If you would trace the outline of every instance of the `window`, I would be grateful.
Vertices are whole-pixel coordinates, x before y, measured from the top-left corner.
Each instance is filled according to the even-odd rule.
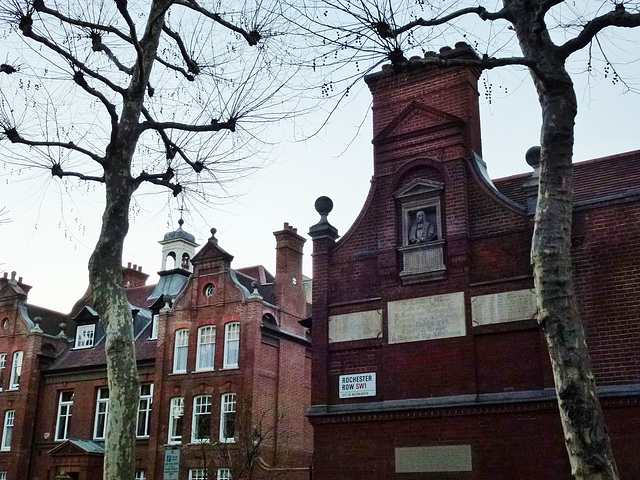
[[[169,427],[168,442],[169,444],[181,443],[182,437],[182,424],[184,412],[184,398],[180,397],[176,397],[171,399]]]
[[[136,470],[135,473],[135,480],[146,480],[146,475],[144,470]]]
[[[226,468],[219,468],[217,472],[217,480],[231,480],[231,473],[230,469]]]
[[[174,358],[173,373],[186,373],[187,369],[188,336],[188,329],[182,329],[176,331],[175,335]]]
[[[60,392],[56,426],[55,437],[55,441],[60,441],[67,440],[68,438],[69,421],[70,421],[74,395],[73,391],[64,391]]]
[[[15,410],[7,410],[5,413],[3,433],[2,436],[2,441],[0,446],[0,450],[5,451],[10,451],[15,417]]]
[[[152,319],[152,326],[151,333],[149,339],[150,340],[156,340],[158,337],[158,332],[159,314],[153,314]]]
[[[22,366],[23,356],[23,351],[16,351],[13,356],[12,369],[9,389],[18,389],[19,387],[20,378]]]
[[[95,323],[90,325],[79,325],[76,330],[75,348],[79,349],[92,347],[94,343],[95,327]]]
[[[225,334],[224,357],[224,368],[238,368],[239,352],[239,348],[240,326],[239,322],[233,322],[225,324]]]
[[[5,471],[1,471],[0,474],[0,480],[7,480],[7,472]]]
[[[0,391],[2,391],[4,387],[5,374],[6,366],[6,358],[7,354],[5,353],[1,353],[0,356]]]
[[[192,429],[192,443],[208,442],[210,435],[211,399],[213,398],[209,395],[202,395],[194,397],[194,403]]]
[[[98,389],[96,409],[96,413],[94,431],[94,439],[104,439],[105,437],[109,405],[109,391],[108,387],[102,387]]]
[[[235,423],[236,401],[236,393],[228,393],[222,395],[221,404],[220,429],[220,442],[227,443],[231,443],[235,442]]]
[[[198,329],[198,337],[197,354],[196,371],[214,370],[215,336],[216,331],[215,326],[203,326]]]
[[[145,438],[149,436],[150,415],[152,406],[153,394],[153,384],[142,384],[140,387],[140,397],[139,401],[137,419],[136,436]]]
[[[190,469],[189,472],[189,480],[207,480],[207,474],[206,469],[202,468],[199,468],[195,469]]]

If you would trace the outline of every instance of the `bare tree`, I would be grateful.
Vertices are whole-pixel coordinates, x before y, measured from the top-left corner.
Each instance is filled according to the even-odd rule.
[[[582,2],[570,4],[561,0],[503,0],[501,9],[493,12],[477,3],[386,0],[326,0],[315,3],[314,10],[304,12],[324,47],[333,49],[317,60],[326,63],[355,62],[372,67],[389,60],[397,73],[408,69],[407,54],[413,51],[426,52],[436,39],[441,42],[449,36],[465,37],[469,42],[478,23],[489,22],[491,33],[502,32],[502,38],[492,46],[488,41],[486,53],[475,59],[443,59],[427,54],[420,62],[439,66],[473,66],[485,69],[507,66],[527,66],[537,92],[542,111],[540,183],[531,256],[538,301],[538,321],[545,334],[551,359],[565,440],[573,475],[577,479],[615,479],[619,477],[602,415],[575,296],[571,268],[572,182],[572,154],[577,101],[567,63],[572,56],[584,50],[587,58],[585,69],[591,69],[593,59],[598,52],[615,81],[620,81],[603,48],[602,33],[611,27],[635,27],[640,25],[639,5],[635,2]],[[519,47],[520,52],[501,56],[510,41]]]
[[[129,224],[132,196],[145,183],[168,189],[174,196],[188,194],[202,201],[226,195],[225,182],[252,169],[250,144],[261,133],[259,125],[286,117],[288,94],[284,90],[295,74],[286,59],[290,50],[279,40],[284,34],[277,2],[207,2],[205,6],[194,0],[151,0],[144,2],[110,1],[70,2],[54,0],[1,0],[0,5],[0,26],[7,59],[0,67],[0,146],[6,149],[2,160],[21,168],[39,168],[66,182],[104,184],[105,202],[101,232],[88,266],[93,305],[105,326],[108,377],[111,399],[107,431],[104,479],[133,478],[136,408],[139,390],[130,309],[122,284],[122,251]]]
[[[235,480],[250,480],[254,478],[269,479],[286,478],[291,474],[297,474],[299,479],[300,472],[305,473],[309,470],[305,467],[288,467],[284,466],[270,467],[264,457],[274,450],[276,442],[280,444],[278,448],[280,457],[286,457],[286,445],[290,439],[277,438],[277,430],[283,419],[282,417],[276,418],[275,406],[260,411],[255,407],[251,397],[239,395],[237,401],[233,418],[226,421],[224,428],[231,429],[224,434],[234,437],[233,442],[219,440],[214,437],[208,438],[196,445],[184,446],[183,450],[188,463],[206,471],[209,478],[213,479],[218,469],[226,469],[230,477]],[[260,474],[256,475],[255,470],[260,470]]]

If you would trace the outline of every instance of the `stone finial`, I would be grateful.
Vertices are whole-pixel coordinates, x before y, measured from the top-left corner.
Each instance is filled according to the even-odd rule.
[[[537,167],[540,165],[541,147],[539,146],[533,146],[528,149],[525,155],[525,159],[528,164],[535,169]]]
[[[526,195],[527,209],[527,213],[534,216],[537,206],[540,169],[540,160],[541,146],[533,146],[526,151],[525,158],[526,161],[534,170],[523,184],[523,188]]]
[[[35,326],[31,329],[31,332],[34,333],[43,333],[43,331],[40,325],[42,323],[42,319],[40,316],[36,316],[34,319]]]
[[[160,310],[160,312],[164,313],[170,311],[171,309],[171,296],[166,294],[162,296],[162,300],[164,303]]]
[[[58,335],[56,335],[60,338],[68,338],[65,332],[66,324],[65,322],[60,322],[59,325],[60,331]]]
[[[337,229],[328,222],[328,215],[333,209],[333,202],[328,196],[321,196],[316,200],[314,205],[316,210],[321,216],[320,221],[309,229],[309,235],[315,240],[321,238],[328,238],[335,240],[339,237]]]
[[[218,240],[215,236],[217,229],[215,228],[210,228],[211,236],[208,241],[217,245],[218,244]]]
[[[253,290],[251,294],[250,293],[250,297],[255,298],[263,298],[258,289],[259,283],[259,282],[255,280],[254,279],[251,283],[251,286]]]

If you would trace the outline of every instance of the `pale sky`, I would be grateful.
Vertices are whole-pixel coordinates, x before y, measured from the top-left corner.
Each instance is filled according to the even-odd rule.
[[[368,192],[372,171],[370,95],[363,82],[333,115],[319,134],[305,141],[290,141],[274,146],[268,154],[269,164],[239,185],[237,191],[243,194],[223,205],[186,212],[184,229],[193,234],[201,245],[207,241],[210,227],[216,227],[219,245],[234,256],[233,268],[260,264],[275,272],[275,240],[271,232],[282,229],[283,222],[290,222],[303,236],[319,218],[313,207],[316,198],[325,194],[333,199],[334,209],[328,220],[344,235],[359,213]],[[11,223],[0,224],[0,273],[16,271],[32,289],[29,295],[29,303],[67,313],[86,289],[88,278],[86,265],[97,237],[102,211],[102,187],[97,185],[80,194],[66,195],[64,183],[41,174],[37,176],[28,171],[19,171],[0,163],[0,207],[6,207]],[[503,69],[485,74],[493,86],[492,104],[487,102],[481,76],[480,91],[483,155],[492,179],[531,171],[523,157],[528,148],[539,143],[540,111],[531,81],[524,70]],[[574,77],[579,101],[574,162],[640,149],[638,130],[639,93],[624,93],[625,87],[602,77],[590,78],[583,74]],[[176,229],[179,215],[175,201],[167,208],[167,194],[154,188],[155,194],[140,194],[140,208],[134,208],[122,263],[132,262],[151,275],[148,283],[155,283],[161,263],[161,247],[157,242],[169,231]],[[302,120],[307,134],[318,128],[327,117],[324,111]],[[304,274],[311,276],[311,239],[305,246]],[[292,138],[284,129],[293,126],[278,126],[281,138]],[[638,64],[630,64],[625,72],[638,71]]]

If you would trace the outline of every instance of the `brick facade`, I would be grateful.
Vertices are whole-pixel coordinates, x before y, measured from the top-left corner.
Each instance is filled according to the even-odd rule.
[[[459,67],[439,69],[412,58],[400,73],[387,68],[366,78],[373,97],[374,176],[368,198],[353,226],[337,242],[326,216],[309,231],[314,240],[313,299],[313,385],[310,417],[315,432],[313,479],[473,479],[570,478],[546,345],[535,320],[535,305],[532,301],[533,278],[529,260],[533,223],[531,201],[535,202],[536,172],[490,182],[481,158],[476,69]],[[576,290],[607,421],[622,478],[640,477],[640,467],[630,446],[640,442],[637,421],[640,417],[639,266],[640,151],[576,164],[574,231],[573,235]],[[375,392],[363,384],[348,388],[365,388],[364,396],[351,396],[343,382],[356,375],[375,374]],[[450,58],[474,55],[464,43],[441,51],[439,55]]]
[[[235,270],[230,267],[233,257],[219,246],[214,234],[196,254],[194,237],[182,230],[182,225],[162,240],[163,254],[180,260],[179,266],[162,258],[173,269],[161,271],[159,285],[145,285],[147,276],[138,265],[123,267],[123,276],[133,310],[138,366],[142,386],[136,452],[136,470],[147,480],[164,478],[165,450],[180,450],[180,480],[189,479],[189,469],[208,468],[208,479],[218,478],[220,468],[238,472],[250,457],[252,462],[250,479],[264,479],[276,476],[307,480],[313,447],[311,426],[305,415],[310,402],[311,351],[307,330],[297,322],[306,318],[307,307],[302,272],[303,238],[287,223],[281,231],[275,232],[277,269],[275,278],[261,266]],[[0,321],[8,323],[0,328],[0,353],[6,353],[5,370],[1,370],[0,415],[15,410],[13,436],[7,449],[0,449],[0,472],[6,472],[6,479],[51,480],[62,472],[77,480],[102,478],[103,446],[100,429],[107,384],[104,350],[104,333],[87,297],[79,301],[68,316],[27,304],[28,287],[19,279],[6,277],[0,280]],[[24,352],[19,387],[8,389],[14,351]],[[86,325],[93,331],[90,347],[80,348],[74,336]],[[254,457],[246,452],[256,444],[260,454]],[[171,421],[174,411],[182,426]],[[210,438],[204,444],[193,437]],[[172,401],[182,408],[172,411]],[[195,417],[202,420],[196,428]]]

